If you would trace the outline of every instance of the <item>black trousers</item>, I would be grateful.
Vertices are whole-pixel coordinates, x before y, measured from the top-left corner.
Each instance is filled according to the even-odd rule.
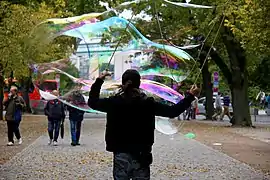
[[[139,159],[128,153],[114,153],[113,164],[113,176],[114,180],[150,180],[150,164],[152,163],[152,159],[151,156],[149,162],[143,163]],[[150,158],[148,157],[145,158],[143,157],[142,156],[143,160],[146,160]],[[151,155],[152,157],[152,154],[148,154]]]
[[[7,121],[8,135],[8,141],[14,143],[14,139],[13,138],[15,133],[16,138],[18,139],[22,138],[21,137],[19,129],[20,122],[12,121]]]

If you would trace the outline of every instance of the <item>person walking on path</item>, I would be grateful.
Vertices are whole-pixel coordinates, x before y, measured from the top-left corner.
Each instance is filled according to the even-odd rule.
[[[14,138],[13,140],[14,135],[14,133],[18,141],[18,144],[22,144],[22,140],[20,132],[19,127],[22,117],[22,113],[23,109],[25,106],[25,102],[21,96],[18,96],[18,90],[16,86],[12,86],[10,89],[10,93],[8,99],[4,100],[4,104],[6,112],[5,116],[6,122],[7,120],[8,136],[8,144],[6,145],[10,146],[14,145]]]
[[[122,87],[120,92],[114,96],[107,98],[100,98],[100,90],[106,76],[111,76],[108,71],[104,72],[92,85],[89,95],[88,105],[93,109],[107,113],[106,132],[105,131],[106,150],[113,153],[113,176],[114,180],[142,179],[146,180],[150,180],[150,166],[152,163],[152,146],[154,142],[155,116],[160,116],[173,118],[178,116],[188,108],[194,99],[194,95],[198,94],[198,87],[193,86],[187,96],[178,103],[172,106],[166,105],[155,101],[152,97],[148,97],[139,90],[141,76],[136,70],[129,70],[131,69],[125,71],[122,77]]]
[[[50,145],[53,143],[54,146],[57,146],[57,142],[59,135],[60,126],[63,122],[65,118],[65,115],[64,104],[57,99],[53,99],[55,100],[49,100],[46,105],[44,109],[44,112],[47,117],[48,117],[48,128],[49,140],[48,145]],[[59,96],[59,94],[57,90],[53,90],[55,91],[52,91],[52,94],[56,96]]]
[[[213,120],[217,120],[217,116],[220,116],[221,119],[222,109],[221,94],[219,91],[217,97],[216,95],[215,104],[215,111],[216,111],[214,115],[212,117]]]
[[[227,94],[225,97],[224,95],[223,102],[223,112],[221,116],[220,120],[223,121],[224,116],[227,115],[231,122],[232,119],[230,115],[229,109],[230,103],[230,98]]]
[[[71,145],[73,146],[80,145],[79,141],[80,139],[81,130],[81,126],[84,116],[84,114],[85,112],[75,108],[68,106],[67,108],[69,112],[70,127],[71,135]],[[86,103],[85,100],[83,96],[79,91],[75,91],[72,95],[72,98],[71,96],[74,105],[78,106],[87,104]]]

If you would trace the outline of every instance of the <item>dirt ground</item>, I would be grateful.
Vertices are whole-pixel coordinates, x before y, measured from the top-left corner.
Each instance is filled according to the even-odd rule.
[[[234,158],[268,174],[270,174],[270,143],[266,143],[270,141],[270,128],[268,127],[246,128],[235,128],[229,127],[223,124],[213,124],[212,122],[204,123],[196,121],[188,121],[190,122],[185,122],[179,130],[183,134],[190,132],[196,134],[196,140],[202,143],[226,154]],[[182,121],[179,122],[182,124]]]
[[[23,150],[23,149],[29,145],[41,135],[45,133],[47,130],[47,121],[45,117],[39,116],[33,116],[29,117],[24,117],[21,123],[20,127],[23,143],[22,145],[15,144],[15,145],[11,147],[7,146],[8,139],[7,138],[7,128],[6,121],[0,121],[0,165],[3,164],[11,158],[16,154]],[[16,143],[16,139],[14,136],[14,140]]]

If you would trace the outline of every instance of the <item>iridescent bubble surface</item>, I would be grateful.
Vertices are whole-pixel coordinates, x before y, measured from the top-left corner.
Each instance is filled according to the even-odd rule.
[[[109,79],[105,81],[104,85],[102,86],[101,97],[107,97],[116,93],[121,82],[121,77],[124,71],[128,69],[135,69],[139,71],[142,77],[140,88],[150,96],[155,96],[172,103],[176,103],[183,99],[183,95],[172,89],[168,83],[163,83],[169,79],[175,82],[180,82],[186,79],[190,68],[195,63],[192,57],[183,50],[179,48],[165,44],[159,44],[148,39],[131,23],[127,20],[107,13],[94,13],[70,18],[58,19],[49,19],[39,25],[50,30],[49,31],[48,39],[53,39],[62,36],[68,36],[76,39],[76,48],[74,53],[67,58],[52,62],[35,65],[35,71],[39,80],[36,85],[39,89],[40,96],[45,100],[58,98],[65,104],[90,113],[103,113],[92,110],[87,104],[78,104],[74,103],[70,95],[75,91],[80,91],[84,96],[86,103],[88,99],[88,94],[92,84],[103,70],[108,69],[113,72],[113,76]],[[159,131],[168,134],[172,134],[178,131],[170,124],[168,119],[157,118],[157,126]],[[59,89],[61,96],[57,98],[49,93],[55,89]],[[47,82],[46,87],[41,83]],[[56,81],[46,81],[52,79]],[[56,84],[51,86],[51,82]],[[158,81],[162,78],[162,82]]]

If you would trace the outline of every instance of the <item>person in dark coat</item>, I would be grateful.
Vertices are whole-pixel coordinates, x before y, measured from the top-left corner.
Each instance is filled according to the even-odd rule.
[[[63,122],[65,118],[65,113],[64,104],[56,98],[56,99],[48,101],[44,109],[44,112],[45,114],[48,118],[48,128],[49,140],[48,145],[50,145],[53,143],[54,146],[57,146],[58,143],[57,142],[59,136],[60,126]],[[57,90],[53,90],[55,91],[52,91],[52,94],[56,96],[59,96],[59,94]]]
[[[84,116],[84,114],[85,112],[78,109],[74,108],[70,106],[67,106],[67,108],[69,112],[70,127],[71,135],[71,145],[73,146],[80,145],[79,141],[80,139],[81,130],[81,126]],[[83,96],[79,91],[76,91],[71,94],[72,103],[75,105],[79,107],[82,105],[82,106],[86,104],[85,100]]]
[[[15,133],[15,135],[18,141],[18,144],[22,144],[22,140],[20,132],[19,127],[22,117],[22,111],[25,106],[25,102],[21,96],[18,96],[18,90],[16,86],[11,86],[10,91],[10,93],[8,99],[4,100],[3,104],[4,104],[6,112],[5,117],[6,122],[7,120],[8,134],[8,144],[6,145],[10,146],[14,145],[14,140],[13,138]]]
[[[89,95],[88,105],[93,109],[107,113],[106,132],[105,131],[106,150],[113,153],[113,176],[115,180],[130,179],[141,179],[150,180],[150,166],[152,163],[152,148],[154,141],[155,120],[155,116],[160,116],[172,118],[177,117],[189,107],[194,99],[194,96],[199,92],[197,87],[192,87],[186,97],[177,104],[170,106],[155,101],[152,97],[148,97],[140,91],[140,74],[135,70],[126,70],[122,76],[122,90],[114,96],[107,98],[100,98],[100,90],[106,76],[111,75],[106,70],[95,82],[92,86]]]

